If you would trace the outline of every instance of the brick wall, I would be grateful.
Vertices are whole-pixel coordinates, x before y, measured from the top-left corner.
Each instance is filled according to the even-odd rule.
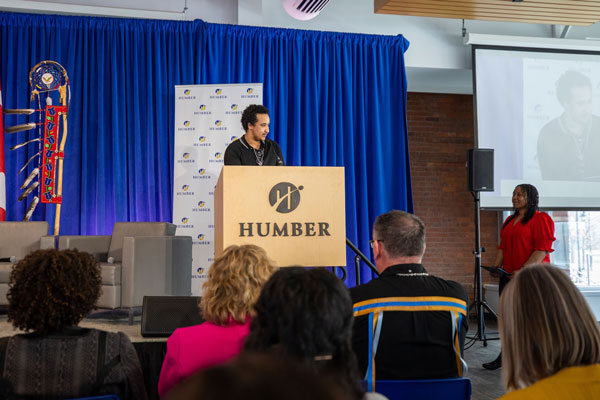
[[[430,273],[460,282],[466,287],[470,298],[473,294],[474,250],[475,229],[474,224],[474,201],[467,189],[467,171],[466,166],[467,150],[474,147],[473,97],[469,95],[458,95],[415,93],[408,93],[407,113],[412,183],[415,214],[423,220],[427,229],[427,247],[423,263]],[[481,244],[488,250],[482,256],[483,265],[491,265],[495,259],[498,236],[498,213],[494,211],[481,211]],[[483,273],[484,283],[494,281],[485,270]]]

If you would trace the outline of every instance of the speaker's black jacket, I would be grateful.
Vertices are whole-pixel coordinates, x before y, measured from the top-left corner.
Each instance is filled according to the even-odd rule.
[[[258,160],[261,152],[263,155],[262,165],[269,166],[281,166],[285,165],[281,149],[277,143],[268,139],[262,142],[259,150],[254,150],[247,142],[243,135],[242,137],[241,137],[230,144],[227,148],[224,155],[224,165],[245,165],[254,166],[259,165]]]

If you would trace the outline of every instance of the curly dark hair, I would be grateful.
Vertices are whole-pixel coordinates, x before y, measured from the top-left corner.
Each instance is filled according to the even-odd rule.
[[[248,124],[254,124],[258,121],[257,114],[269,114],[269,110],[262,105],[258,105],[254,104],[248,106],[243,112],[241,118],[241,123],[244,131],[248,131]]]
[[[245,351],[269,351],[298,360],[308,365],[318,373],[326,375],[336,382],[355,399],[362,399],[364,392],[360,386],[357,363],[351,345],[353,314],[352,302],[348,290],[338,278],[329,271],[322,269],[309,269],[298,267],[290,267],[279,270],[267,281],[255,306],[256,317],[252,319],[250,333],[245,342]]]
[[[520,184],[515,188],[520,188],[526,193],[527,199],[527,208],[524,216],[521,222],[524,225],[532,219],[538,209],[539,201],[539,194],[535,186],[528,184]],[[505,226],[516,217],[518,216],[518,211],[514,209],[514,213],[507,219],[503,225],[503,227]]]
[[[47,249],[35,251],[29,254],[14,267],[10,275],[9,290],[7,296],[9,304],[8,311],[8,321],[12,323],[14,327],[27,331],[31,330],[42,335],[59,331],[65,327],[77,325],[93,308],[101,294],[101,278],[100,271],[93,256],[87,253],[74,250],[65,250]]]

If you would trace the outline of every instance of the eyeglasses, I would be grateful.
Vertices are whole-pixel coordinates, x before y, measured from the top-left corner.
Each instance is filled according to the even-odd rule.
[[[374,242],[384,242],[384,240],[372,239],[373,240],[369,240],[369,244],[372,249],[373,247]]]

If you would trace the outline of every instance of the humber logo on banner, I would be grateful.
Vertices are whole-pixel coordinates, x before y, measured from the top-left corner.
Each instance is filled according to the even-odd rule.
[[[180,220],[182,224],[177,225],[177,228],[194,228],[194,225],[189,223],[191,222],[190,221],[188,217],[184,217]]]
[[[213,144],[209,141],[207,141],[207,137],[205,136],[199,136],[198,138],[198,142],[194,143],[194,147],[211,147],[212,145]]]
[[[216,88],[214,92],[215,94],[208,97],[211,99],[226,99],[227,97],[227,96],[223,94],[223,92],[221,88]]]
[[[212,112],[207,110],[207,106],[205,104],[201,104],[198,109],[199,110],[194,111],[194,115],[211,115],[212,113]]]
[[[235,103],[230,106],[230,112],[229,110],[224,113],[227,115],[233,115],[240,114],[243,112],[240,110],[238,110],[238,104],[235,104]]]
[[[260,97],[256,94],[254,94],[254,92],[253,88],[247,88],[246,93],[241,95],[241,98],[257,98]]]
[[[194,196],[195,194],[194,192],[190,190],[190,186],[186,184],[184,184],[183,186],[182,184],[181,190],[176,192],[176,195],[181,196]]]
[[[193,208],[192,209],[193,212],[210,212],[211,210],[207,205],[205,201],[201,200],[197,203],[197,206]]]
[[[182,123],[182,126],[177,128],[178,131],[195,131],[195,127],[191,126],[191,122],[188,120],[187,120]]]
[[[182,164],[188,164],[195,163],[195,159],[193,158],[191,158],[191,154],[188,152],[184,152],[181,157],[181,159],[177,160],[177,163]]]
[[[207,170],[204,168],[200,168],[199,170],[198,168],[197,174],[193,175],[193,179],[198,180],[198,179],[203,180],[207,180],[212,179],[212,176],[208,174],[207,175]]]
[[[206,240],[206,235],[203,233],[201,233],[197,235],[197,240],[195,240],[194,239],[193,244],[200,245],[210,245],[211,242]]]
[[[223,163],[223,159],[222,158],[223,156],[221,152],[218,152],[214,153],[214,159],[209,159],[209,163]]]
[[[178,97],[178,100],[194,100],[197,98],[190,93],[192,93],[190,89],[185,89],[183,92],[184,95]]]

